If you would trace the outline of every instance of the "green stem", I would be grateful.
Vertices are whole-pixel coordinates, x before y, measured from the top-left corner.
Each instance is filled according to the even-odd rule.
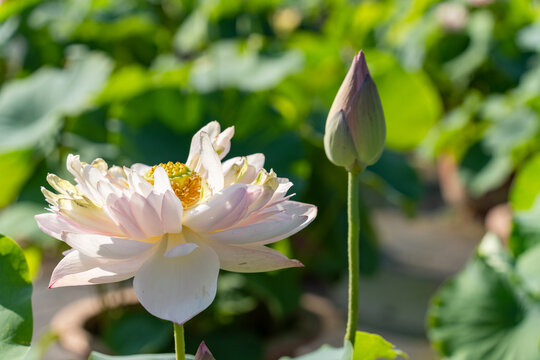
[[[184,333],[184,329],[183,325],[179,325],[176,323],[174,323],[174,332],[175,346],[176,360],[185,360],[185,350]]]
[[[346,331],[345,340],[351,342],[354,346],[357,325],[358,313],[358,298],[359,276],[359,233],[360,229],[359,212],[359,172],[348,172],[348,254],[349,276],[348,318]]]

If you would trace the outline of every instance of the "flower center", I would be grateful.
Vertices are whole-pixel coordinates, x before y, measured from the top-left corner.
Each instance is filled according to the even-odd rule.
[[[154,186],[154,173],[157,167],[160,167],[164,168],[168,176],[173,190],[175,194],[181,201],[184,209],[191,207],[198,203],[204,196],[208,188],[206,181],[197,173],[192,170],[185,164],[178,162],[174,163],[170,162],[163,164],[155,165],[142,176]]]

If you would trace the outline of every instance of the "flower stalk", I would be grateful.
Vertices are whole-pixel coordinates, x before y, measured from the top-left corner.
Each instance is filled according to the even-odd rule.
[[[354,346],[358,316],[359,284],[359,233],[360,229],[359,206],[359,176],[360,172],[351,172],[348,172],[348,256],[349,274],[348,315],[345,340],[350,342]]]
[[[185,349],[184,330],[184,326],[176,323],[172,323],[174,324],[174,332],[175,348],[176,360],[184,360],[186,359],[185,354]]]

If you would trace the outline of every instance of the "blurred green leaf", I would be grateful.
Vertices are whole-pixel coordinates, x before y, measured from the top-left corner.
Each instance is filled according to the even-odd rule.
[[[514,210],[525,210],[530,209],[533,205],[537,196],[540,192],[540,172],[540,155],[536,155],[529,160],[521,169],[519,169],[513,182],[509,197],[510,203]]]
[[[417,146],[424,138],[432,126],[440,119],[442,107],[441,101],[437,92],[427,76],[422,71],[414,73],[405,71],[390,55],[373,51],[366,51],[366,58],[381,98],[387,126],[387,147],[398,150],[410,150]]]
[[[2,190],[0,193],[0,208],[2,208],[9,204],[14,200],[15,200],[25,183],[32,174],[34,165],[32,157],[33,155],[33,150],[18,150],[1,154],[0,155],[0,168],[6,169],[6,173],[0,178],[0,187]]]
[[[414,168],[409,165],[406,156],[400,153],[387,149],[386,148],[378,162],[368,168],[368,170],[376,174],[390,187],[406,197],[414,201],[419,201],[422,191],[422,185],[419,177]]]
[[[142,353],[152,353],[161,351],[166,348],[172,342],[173,334],[171,323],[152,316],[145,311],[126,311],[119,317],[110,317],[106,328],[103,335],[105,342],[111,350],[118,354],[123,355]]]
[[[34,218],[34,216],[43,212],[45,203],[41,204],[23,201],[19,201],[4,209],[0,214],[0,233],[9,234],[9,236],[16,240],[37,245],[42,248],[49,248],[56,245],[57,241],[40,231]]]
[[[268,89],[277,85],[287,76],[300,70],[303,62],[301,53],[291,50],[280,55],[271,57],[258,55],[256,51],[249,47],[241,48],[239,43],[232,41],[220,41],[209,48],[205,55],[195,63],[191,73],[190,82],[198,92],[205,93],[221,89],[234,88],[245,91],[258,91]]]
[[[516,266],[517,273],[521,278],[528,290],[532,292],[536,296],[540,299],[540,245],[537,245],[529,249],[519,256]]]
[[[0,358],[5,359],[16,360],[23,359],[29,350],[32,337],[33,324],[31,299],[32,293],[32,287],[28,267],[23,253],[19,246],[10,238],[0,235],[0,347]]]
[[[490,191],[495,189],[507,181],[512,173],[513,169],[513,165],[511,159],[507,156],[494,156],[488,152],[481,143],[478,143],[468,149],[459,165],[458,173],[460,179],[465,185],[470,193],[473,197],[479,197]]]
[[[400,350],[394,348],[394,345],[387,341],[382,337],[380,335],[357,331],[356,333],[353,357],[353,360],[376,360],[381,358],[388,359],[394,359],[398,357],[408,358],[407,354]]]
[[[480,246],[477,253],[462,272],[443,286],[432,300],[428,314],[428,333],[431,340],[441,355],[454,359],[482,359],[499,360],[516,359],[529,360],[538,359],[540,352],[537,345],[540,328],[540,304],[532,299],[522,296],[519,289],[510,281],[513,277],[513,265],[501,245],[493,246],[493,235],[488,235]]]
[[[101,89],[108,77],[111,67],[111,61],[101,53],[89,53],[85,51],[75,51],[68,66],[65,70],[51,69],[42,69],[25,79],[13,81],[4,86],[0,92],[0,150],[25,148],[31,146],[42,146],[53,140],[54,134],[58,132],[62,115],[72,115],[78,113],[89,104],[92,96]]]
[[[184,21],[176,33],[173,40],[173,46],[179,53],[183,54],[192,52],[201,49],[202,46],[207,39],[208,35],[208,19],[205,13],[200,10],[195,10]]]

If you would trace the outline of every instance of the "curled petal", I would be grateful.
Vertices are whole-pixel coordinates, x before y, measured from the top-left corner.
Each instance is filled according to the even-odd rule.
[[[264,165],[265,158],[263,154],[257,153],[258,154],[253,154],[246,157],[238,157],[232,158],[224,162],[222,166],[224,177],[224,184],[227,186],[236,183],[242,183],[247,184],[251,183],[256,179],[257,175]]]
[[[303,264],[297,260],[289,259],[281,253],[273,249],[260,245],[231,245],[216,241],[212,241],[208,244],[218,253],[221,268],[228,271],[247,273],[271,271],[291,267],[303,267]]]
[[[193,169],[197,168],[200,160],[201,146],[200,138],[202,133],[206,133],[210,139],[215,139],[220,133],[221,127],[217,121],[212,121],[199,130],[192,138],[189,155],[186,163],[189,167]]]
[[[280,212],[261,221],[250,223],[247,225],[235,227],[225,230],[212,233],[207,235],[211,239],[230,244],[246,244],[251,243],[268,244],[285,238],[301,230],[309,224],[315,218],[317,210],[315,206],[291,201],[287,201],[283,203],[275,206]],[[270,211],[273,209],[269,208],[265,211]]]
[[[208,307],[215,297],[219,267],[219,259],[215,252],[209,247],[198,247],[189,254],[181,257],[167,258],[162,256],[163,250],[157,253],[141,267],[135,276],[133,284],[136,294],[144,308],[152,314],[160,318],[182,324]]]
[[[165,235],[167,239],[167,247],[164,256],[167,257],[175,257],[182,256],[186,255],[190,253],[198,247],[199,237],[192,231],[187,228],[185,228],[183,232],[179,233],[174,233]]]
[[[220,159],[222,159],[229,153],[231,145],[230,143],[231,139],[234,135],[234,127],[229,127],[219,134],[215,139],[211,138],[213,147],[218,154]]]

